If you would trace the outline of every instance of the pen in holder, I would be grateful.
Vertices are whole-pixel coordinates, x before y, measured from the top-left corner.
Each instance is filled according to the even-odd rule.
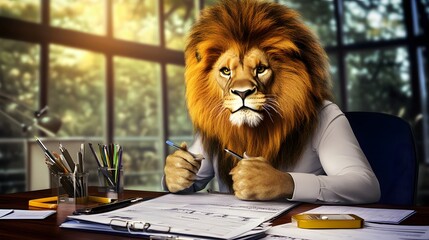
[[[123,150],[121,145],[113,144],[106,145],[98,144],[99,157],[96,153],[91,143],[89,143],[90,149],[94,156],[98,166],[99,188],[100,192],[105,192],[109,198],[115,199],[119,199],[124,187],[124,177],[122,163],[122,154]]]
[[[99,167],[98,170],[99,187],[99,191],[106,193],[107,197],[113,199],[118,199],[120,194],[123,192],[123,183],[124,179],[123,174],[123,167],[117,168]]]
[[[88,199],[88,172],[76,172],[70,173],[64,173],[54,174],[57,178],[58,190],[58,204],[72,204],[83,205],[87,203]]]
[[[52,183],[58,197],[58,205],[65,203],[82,204],[86,204],[88,199],[88,173],[84,169],[84,161],[83,157],[84,153],[84,144],[81,144],[80,149],[77,153],[77,160],[75,163],[67,150],[60,142],[59,147],[61,154],[49,151],[42,141],[36,137],[36,140],[44,152],[45,158],[45,163],[50,171],[53,178],[51,182]]]

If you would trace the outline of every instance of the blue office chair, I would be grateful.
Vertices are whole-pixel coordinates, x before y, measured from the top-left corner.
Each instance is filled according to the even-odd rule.
[[[408,122],[398,117],[388,114],[373,112],[344,112],[347,118],[359,143],[379,181],[381,190],[381,197],[379,203],[384,204],[407,205],[413,205],[415,198],[418,168],[414,139],[411,128]]]

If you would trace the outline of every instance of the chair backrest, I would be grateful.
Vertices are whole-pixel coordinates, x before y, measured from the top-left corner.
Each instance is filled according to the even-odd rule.
[[[344,112],[347,118],[359,143],[379,181],[381,190],[381,197],[379,203],[384,204],[409,205],[413,205],[415,198],[418,168],[414,139],[412,131],[408,122],[398,117],[384,113],[370,112]]]

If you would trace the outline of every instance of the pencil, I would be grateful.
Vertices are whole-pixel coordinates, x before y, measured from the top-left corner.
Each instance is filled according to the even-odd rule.
[[[185,151],[187,152],[193,157],[197,159],[200,158],[197,155],[186,150],[177,145],[173,142],[169,140],[168,141],[167,139],[166,144],[179,150]],[[204,159],[204,158],[205,157],[201,158]]]
[[[226,152],[230,154],[240,160],[244,159],[242,158],[244,157],[226,148],[224,149],[225,151]]]

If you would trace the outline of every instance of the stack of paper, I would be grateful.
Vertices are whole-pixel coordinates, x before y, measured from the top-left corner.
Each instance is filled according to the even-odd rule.
[[[150,236],[157,235],[198,236],[198,238],[236,239],[241,238],[243,239],[264,233],[267,229],[263,223],[294,207],[298,203],[293,203],[285,201],[268,203],[257,201],[243,201],[239,200],[232,195],[222,194],[218,194],[196,193],[197,194],[186,195],[168,194],[161,197],[132,205],[132,206],[106,213],[90,215],[68,216],[71,221],[67,221],[60,226],[64,228],[85,229],[89,230],[94,229],[98,229],[98,231],[111,231]]]
[[[415,213],[415,210],[392,209],[370,208],[357,207],[345,206],[323,206],[310,210],[304,213],[340,214],[354,214],[362,218],[367,222],[381,223],[398,224],[405,219]]]
[[[364,228],[358,229],[322,229],[318,230],[314,229],[304,229],[298,228],[292,223],[275,226],[266,231],[270,235],[264,239],[271,239],[280,238],[285,239],[289,238],[296,239],[321,240],[367,240],[371,239],[402,240],[425,240],[429,239],[429,226],[417,226],[393,225],[370,223],[365,223]]]
[[[396,240],[421,239],[429,239],[429,226],[415,226],[397,225],[379,224],[382,223],[397,224],[416,212],[413,210],[384,209],[376,208],[369,208],[338,206],[321,206],[304,213],[335,214],[354,214],[364,219],[365,223],[363,228],[359,229],[306,229],[298,228],[295,224],[291,223],[280,225],[270,228],[267,232],[268,236],[264,238],[265,240],[278,239],[293,239],[324,240],[344,240],[342,239],[355,240],[382,239]]]

